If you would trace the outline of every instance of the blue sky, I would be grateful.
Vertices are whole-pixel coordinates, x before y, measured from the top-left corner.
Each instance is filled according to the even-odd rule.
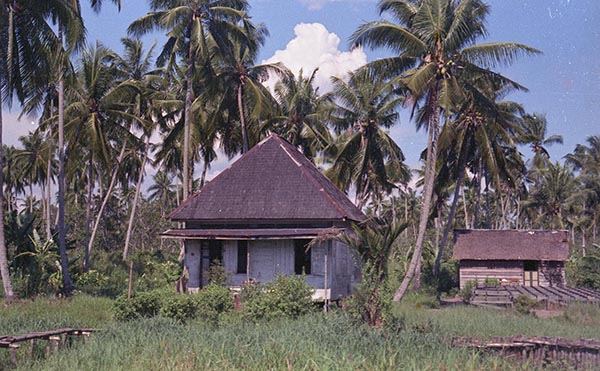
[[[550,134],[563,134],[566,143],[549,148],[552,160],[558,160],[591,135],[600,135],[600,42],[600,0],[489,0],[491,12],[488,18],[489,41],[510,41],[523,43],[541,49],[545,55],[522,59],[513,66],[501,70],[504,74],[529,88],[530,92],[511,95],[507,98],[523,103],[527,111],[547,114]],[[344,69],[387,54],[384,50],[348,53],[348,38],[361,23],[379,18],[375,0],[250,0],[253,21],[265,23],[271,33],[261,53],[260,60],[271,60],[275,54],[295,65],[320,65],[329,73],[343,73]],[[124,36],[128,25],[149,10],[146,0],[122,0],[123,5],[120,14],[108,0],[99,16],[85,7],[84,12],[89,42],[100,41],[117,51],[121,50],[119,39]],[[402,115],[400,124],[392,129],[392,134],[405,153],[409,165],[417,166],[419,152],[425,147],[425,132],[417,133],[406,115]],[[6,119],[5,132],[7,143],[15,142],[17,136],[32,128],[31,122],[34,118],[23,119],[19,124],[13,118],[19,114],[14,110]],[[148,44],[157,39],[159,48],[164,40],[159,33],[145,38]],[[212,170],[217,171],[221,167],[218,163]],[[529,149],[522,148],[526,155]]]

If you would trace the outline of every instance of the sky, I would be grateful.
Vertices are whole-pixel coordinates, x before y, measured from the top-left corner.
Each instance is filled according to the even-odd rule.
[[[512,66],[499,69],[501,73],[527,87],[529,92],[509,95],[507,99],[522,103],[528,112],[546,114],[549,135],[558,134],[564,137],[564,145],[555,145],[549,148],[552,161],[559,160],[579,143],[585,143],[587,136],[600,135],[598,119],[600,115],[600,0],[488,0],[491,9],[488,19],[488,38],[479,42],[508,41],[526,44],[542,51],[544,55],[522,58]],[[305,72],[320,67],[316,80],[322,93],[331,87],[328,77],[332,75],[344,78],[347,72],[375,59],[388,55],[387,50],[350,50],[348,39],[361,24],[381,18],[377,11],[377,0],[250,0],[250,14],[255,22],[264,22],[270,33],[258,59],[264,62],[281,61],[297,73],[301,67]],[[150,11],[146,0],[123,0],[120,13],[109,1],[105,1],[101,14],[94,14],[87,6],[88,1],[82,0],[88,43],[99,41],[119,53],[122,49],[119,39],[126,35],[126,28],[134,20]],[[392,136],[402,149],[411,167],[419,167],[418,157],[426,145],[426,132],[416,132],[407,114],[403,113],[398,124],[391,129]],[[14,106],[12,111],[5,115],[4,135],[6,144],[16,144],[18,137],[35,128],[36,117],[25,117],[18,123],[19,108]],[[155,40],[159,49],[165,40],[163,34],[155,33],[142,39],[149,45]],[[222,156],[211,168],[211,176],[221,170],[228,161]],[[530,150],[525,146],[522,150],[527,156]]]

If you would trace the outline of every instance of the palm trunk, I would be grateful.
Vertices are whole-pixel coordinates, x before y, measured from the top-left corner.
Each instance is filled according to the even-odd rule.
[[[87,173],[87,201],[86,205],[85,228],[85,233],[84,246],[86,247],[84,253],[84,270],[86,273],[89,269],[90,264],[89,261],[89,249],[87,248],[88,244],[89,246],[90,236],[91,212],[93,192],[93,159],[91,153],[88,160]]]
[[[433,190],[433,186],[436,174],[437,148],[440,122],[441,110],[438,104],[438,87],[436,86],[430,93],[430,98],[429,105],[434,108],[433,114],[430,119],[428,127],[429,131],[429,136],[427,150],[427,156],[425,168],[424,188],[420,213],[418,234],[413,255],[405,276],[400,286],[394,294],[393,301],[399,302],[403,298],[406,293],[410,283],[416,274],[421,272],[416,271],[420,263],[425,235],[427,227],[431,205]]]
[[[51,191],[52,169],[52,157],[53,146],[49,143],[49,149],[47,165],[46,174],[46,200],[47,204],[46,211],[46,235],[48,240],[52,239],[51,226]],[[49,142],[52,143],[52,129],[50,128],[48,139]],[[53,115],[53,101],[51,101],[51,118]]]
[[[453,200],[448,218],[441,241],[438,247],[438,253],[434,264],[433,271],[434,275],[438,275],[442,257],[449,234],[451,228],[453,224],[461,187],[463,182],[466,169],[467,155],[470,143],[468,141],[462,146],[459,163],[459,174],[455,188]],[[465,219],[466,217],[466,208],[465,210]]]
[[[243,104],[243,84],[240,80],[237,91],[237,100],[241,126],[243,146],[242,153],[248,152],[249,148],[248,139],[245,121],[244,115]]]
[[[464,225],[465,229],[469,229],[469,220],[467,206],[467,202],[465,190],[462,186],[462,191],[463,204],[464,220]]]
[[[184,114],[184,126],[183,171],[183,200],[187,199],[189,195],[190,185],[189,177],[190,173],[189,168],[190,162],[190,147],[191,125],[191,107],[193,100],[193,79],[194,75],[195,53],[192,40],[190,40],[188,54],[188,67],[186,73],[187,84],[186,89],[186,94]]]
[[[476,198],[474,215],[474,219],[473,228],[475,229],[479,228],[479,215],[480,211],[481,189],[481,181],[482,165],[482,161],[480,158],[479,165],[475,183],[476,189]]]
[[[206,179],[207,170],[208,166],[208,161],[205,159],[203,162],[203,166],[200,183],[200,188],[202,188],[204,186]]]
[[[72,280],[68,271],[69,264],[66,249],[65,203],[65,160],[64,137],[64,81],[62,61],[61,59],[58,69],[58,143],[59,158],[58,201],[58,218],[59,242],[59,248],[60,260],[63,282],[63,286],[62,291],[64,295],[69,296],[71,295],[73,288]],[[58,31],[58,35],[61,45],[59,53],[62,57],[62,44],[63,40],[62,33],[62,26],[59,22]]]
[[[126,261],[128,256],[130,239],[133,229],[133,222],[135,217],[136,209],[142,183],[144,171],[146,164],[149,147],[150,136],[148,135],[146,136],[144,153],[141,170],[138,177],[132,208],[129,220],[128,225],[125,243],[123,254],[123,260]]]
[[[6,299],[6,303],[10,303],[15,297],[10,276],[10,273],[8,265],[8,259],[7,248],[5,243],[4,226],[3,219],[4,221],[4,193],[3,189],[4,185],[3,180],[3,172],[0,170],[0,276],[2,280],[5,295]],[[2,143],[3,145],[2,132],[2,128],[3,124],[2,119],[2,112],[0,109],[0,169],[2,169],[4,164],[3,152]],[[2,100],[0,98],[0,106]]]
[[[115,165],[109,186],[106,192],[102,203],[95,220],[91,235],[87,246],[87,250],[88,256],[91,252],[92,248],[99,225],[105,208],[112,193],[117,178],[119,167],[123,159],[125,152],[127,142],[124,142],[123,144],[117,160],[117,164]],[[85,268],[89,270],[89,266]]]

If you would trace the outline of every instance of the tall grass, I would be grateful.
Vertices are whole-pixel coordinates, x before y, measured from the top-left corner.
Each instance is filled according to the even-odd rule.
[[[285,319],[255,324],[248,323],[226,324],[219,327],[211,327],[199,322],[182,324],[161,318],[144,319],[110,326],[105,332],[93,336],[89,343],[58,354],[49,359],[23,364],[21,369],[70,370],[285,370],[388,370],[397,369],[410,370],[437,369],[469,370],[495,367],[500,365],[509,366],[498,359],[487,358],[465,349],[453,349],[435,333],[421,333],[411,330],[392,333],[356,326],[345,316],[340,314],[313,314],[297,320]]]
[[[81,296],[68,300],[40,299],[0,309],[0,336],[63,327],[98,327],[104,330],[91,336],[87,344],[78,341],[48,358],[44,358],[42,349],[34,359],[28,359],[23,350],[19,355],[19,370],[240,370],[386,370],[391,369],[414,370],[432,370],[529,369],[527,364],[515,365],[508,360],[462,348],[451,348],[450,341],[451,336],[471,336],[480,337],[522,335],[544,335],[576,338],[585,337],[597,337],[600,332],[600,310],[596,307],[583,306],[570,309],[561,317],[550,319],[539,319],[510,312],[462,306],[437,310],[426,309],[421,300],[405,302],[395,309],[401,320],[396,329],[379,330],[356,325],[341,311],[326,314],[316,313],[295,319],[280,319],[267,322],[249,323],[235,312],[224,317],[218,327],[198,320],[182,323],[158,317],[125,322],[115,322],[111,316],[111,300]],[[9,370],[8,351],[0,349],[0,370]]]

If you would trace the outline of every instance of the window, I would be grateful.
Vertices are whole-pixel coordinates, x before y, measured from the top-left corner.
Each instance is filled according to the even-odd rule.
[[[212,265],[222,265],[223,263],[223,254],[222,241],[218,240],[210,240],[208,243],[209,260],[209,264]]]
[[[311,253],[312,249],[308,247],[310,240],[294,240],[294,258],[295,274],[304,274],[311,275]]]
[[[538,262],[536,261],[524,261],[524,271],[538,271]]]
[[[247,272],[248,254],[248,241],[237,241],[237,273],[240,274],[244,274],[249,272]]]

